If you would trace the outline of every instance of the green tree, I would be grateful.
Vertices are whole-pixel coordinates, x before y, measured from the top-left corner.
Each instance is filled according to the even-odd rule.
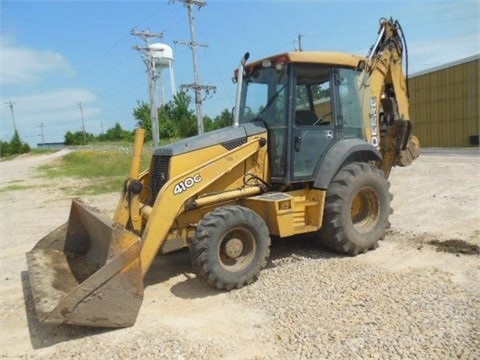
[[[205,115],[203,119],[204,127],[205,132],[209,132],[210,131],[215,130],[214,120],[213,120],[207,115]]]
[[[173,100],[158,109],[159,126],[160,138],[172,138],[189,137],[197,134],[197,127],[196,118],[193,112],[189,108],[191,99],[185,92],[181,92],[174,96]],[[142,102],[137,102],[137,107],[133,109],[133,115],[137,120],[137,125],[145,129],[147,133],[146,139],[151,140],[152,138],[152,132],[150,110],[149,104]]]
[[[86,143],[92,142],[95,138],[95,136],[94,135],[90,133],[86,133],[84,138],[84,132],[82,131],[77,131],[73,133],[69,131],[64,136],[66,145],[85,145],[85,137],[86,139]]]
[[[144,102],[137,101],[137,107],[133,109],[133,115],[136,120],[137,118],[137,125],[142,128],[146,130],[146,137],[145,135],[146,140],[152,140],[152,125],[150,113],[150,105]]]
[[[10,151],[9,144],[8,142],[1,141],[0,144],[0,157],[4,157],[5,156],[10,155]]]
[[[195,115],[193,111],[189,109],[191,98],[184,92],[179,92],[174,98],[170,116],[172,121],[174,122],[174,125],[177,130],[178,137],[188,137],[196,135],[198,131],[197,128],[197,124]]]
[[[17,130],[15,130],[14,134],[10,142],[0,142],[0,156],[7,156],[11,155],[27,153],[30,152],[30,148],[28,144],[23,142],[22,141]]]
[[[22,142],[18,133],[18,131],[15,131],[14,135],[11,140],[10,143],[10,150],[12,154],[20,154],[22,151]]]
[[[117,122],[114,127],[107,130],[105,134],[101,134],[96,138],[100,141],[133,141],[134,136],[132,132],[122,129],[121,125]]]
[[[208,118],[205,118],[204,120],[205,131],[210,131],[226,127],[232,125],[232,114],[228,109],[224,109],[221,114],[217,116],[212,120]]]
[[[158,114],[160,138],[166,138],[170,139],[178,137],[177,130],[175,124],[172,120],[171,115],[171,110],[172,104],[171,102],[159,108]]]

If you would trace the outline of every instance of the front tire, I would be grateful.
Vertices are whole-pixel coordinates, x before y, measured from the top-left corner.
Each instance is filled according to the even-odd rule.
[[[256,280],[260,272],[266,265],[270,252],[270,238],[268,228],[261,217],[250,209],[239,206],[225,206],[216,209],[206,215],[198,224],[190,248],[190,252],[192,263],[198,275],[204,278],[212,286],[218,289],[225,289],[240,288]]]
[[[320,243],[334,250],[351,255],[356,255],[377,247],[379,240],[384,238],[387,230],[390,226],[389,217],[392,212],[391,205],[392,196],[389,192],[390,183],[384,176],[382,171],[370,163],[363,163],[357,162],[346,165],[336,174],[327,191],[323,225],[320,231]]]

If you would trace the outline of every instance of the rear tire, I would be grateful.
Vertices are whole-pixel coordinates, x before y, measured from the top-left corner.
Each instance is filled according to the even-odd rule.
[[[225,206],[216,209],[206,215],[198,224],[190,248],[190,252],[192,263],[198,275],[204,278],[209,284],[218,289],[225,289],[240,288],[256,280],[260,272],[266,265],[270,252],[270,238],[268,229],[262,218],[250,209],[238,206]]]
[[[334,250],[351,255],[356,255],[377,247],[379,240],[384,238],[386,231],[390,226],[389,221],[389,216],[393,212],[390,204],[393,197],[389,192],[390,183],[384,176],[382,171],[370,163],[355,162],[345,166],[336,174],[327,191],[324,213],[323,225],[320,231],[320,243]]]

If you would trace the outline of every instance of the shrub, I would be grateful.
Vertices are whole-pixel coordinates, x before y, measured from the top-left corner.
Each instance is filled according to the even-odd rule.
[[[20,138],[18,131],[15,130],[15,132],[10,142],[0,142],[0,156],[2,157],[26,153],[30,152],[30,147],[27,143],[23,143]]]

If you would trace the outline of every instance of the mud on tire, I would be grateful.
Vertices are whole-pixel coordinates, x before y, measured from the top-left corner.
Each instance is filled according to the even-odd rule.
[[[382,171],[370,163],[355,162],[345,166],[336,174],[327,191],[324,213],[323,226],[319,233],[319,243],[339,252],[354,255],[376,248],[379,240],[384,238],[386,231],[390,226],[389,217],[393,211],[390,204],[393,197],[389,191],[390,183],[384,176]]]
[[[262,218],[250,209],[239,206],[225,206],[216,209],[206,215],[198,224],[190,248],[190,255],[193,266],[199,276],[204,278],[209,284],[218,289],[225,289],[240,288],[256,280],[261,270],[265,266],[270,253],[270,238],[268,229]]]

